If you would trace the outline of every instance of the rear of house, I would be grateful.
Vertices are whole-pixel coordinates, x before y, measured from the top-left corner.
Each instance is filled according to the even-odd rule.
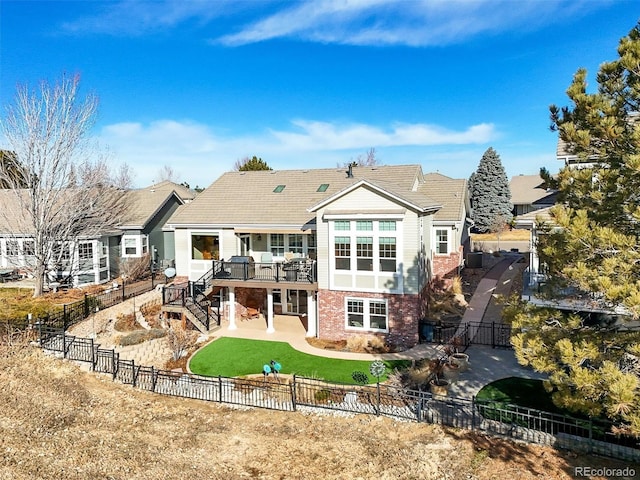
[[[434,216],[443,206],[429,196],[429,187],[419,165],[404,165],[302,170],[226,172],[192,202],[179,208],[164,228],[174,231],[177,281],[206,286],[203,296],[221,295],[224,315],[233,329],[238,319],[248,311],[261,311],[267,319],[267,331],[273,331],[273,314],[289,314],[299,316],[309,336],[335,340],[363,334],[381,335],[388,343],[410,347],[418,342],[418,324],[425,312],[426,292],[434,270]]]

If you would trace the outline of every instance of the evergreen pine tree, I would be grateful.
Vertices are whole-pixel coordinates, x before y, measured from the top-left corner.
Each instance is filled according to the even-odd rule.
[[[538,254],[548,273],[549,299],[575,291],[588,314],[540,308],[521,302],[515,302],[505,309],[505,318],[511,321],[516,333],[512,340],[519,362],[549,374],[549,385],[555,403],[570,410],[594,416],[605,416],[616,422],[616,431],[640,436],[640,331],[637,326],[640,309],[640,116],[640,27],[636,25],[629,35],[620,40],[617,60],[602,64],[597,76],[598,88],[596,93],[587,93],[586,70],[578,70],[567,92],[572,105],[561,109],[551,105],[552,128],[583,163],[580,168],[564,167],[557,176],[560,200],[564,203],[552,209],[553,228],[547,226],[547,233],[538,237]]]
[[[477,169],[471,176],[469,180],[470,196],[474,226],[478,232],[483,233],[496,230],[498,225],[505,225],[512,220],[512,210],[511,195],[507,177],[499,156],[491,146],[483,155]]]

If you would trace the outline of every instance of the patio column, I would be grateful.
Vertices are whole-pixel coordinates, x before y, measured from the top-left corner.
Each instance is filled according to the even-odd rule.
[[[236,330],[237,328],[235,317],[235,292],[234,287],[230,286],[229,289],[229,310],[228,308],[229,314],[229,323],[228,330]]]
[[[306,337],[317,337],[317,308],[315,298],[315,292],[308,290],[307,293],[307,330]]]
[[[274,325],[273,302],[273,293],[272,289],[267,289],[267,328],[266,333],[274,333],[275,331]]]

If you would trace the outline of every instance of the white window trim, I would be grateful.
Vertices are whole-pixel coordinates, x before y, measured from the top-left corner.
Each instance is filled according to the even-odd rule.
[[[302,235],[302,252],[299,252],[303,255],[308,255],[310,250],[313,252],[317,251],[317,237],[316,240],[316,246],[310,246],[308,240],[311,236],[308,234],[295,234],[298,235]],[[278,248],[284,248],[284,253],[291,252],[293,251],[292,248],[300,248],[298,247],[291,247],[289,244],[289,233],[271,232],[275,234],[280,234],[284,236],[283,247],[278,246]],[[272,252],[271,234],[266,234],[267,240],[267,245],[266,252]],[[274,257],[280,257],[278,256],[274,255]]]
[[[376,332],[389,333],[389,309],[388,300],[384,298],[347,297],[344,298],[344,308],[345,316],[344,320],[345,330],[352,331],[359,331]],[[375,328],[371,328],[370,311],[369,307],[371,302],[384,303],[386,312],[386,329]],[[348,318],[349,314],[348,309],[348,301],[359,301],[363,302],[363,327],[356,327],[348,325]]]
[[[360,231],[356,230],[356,220],[362,220],[362,217],[351,217],[351,230],[335,230],[335,221],[329,221],[329,266],[330,288],[333,288],[333,279],[335,275],[370,276],[400,276],[400,270],[403,263],[404,248],[403,241],[403,221],[396,221],[396,231],[383,230],[379,230],[379,221],[388,221],[391,219],[384,217],[377,217],[374,221],[374,229],[370,231]],[[396,272],[380,271],[379,241],[380,237],[396,237]],[[357,270],[357,238],[362,236],[373,237],[374,254],[373,259],[373,270],[369,271]],[[339,270],[335,268],[335,254],[334,241],[335,237],[348,237],[351,239],[350,266],[350,270]],[[373,292],[381,290],[376,288],[372,289],[352,288],[351,291],[369,291]],[[403,288],[399,285],[400,290]],[[346,220],[342,218],[338,220]]]
[[[133,235],[127,234],[122,236],[122,250],[121,254],[122,258],[136,258],[140,256],[139,253],[141,250],[141,240],[139,235]],[[126,253],[127,248],[126,243],[127,240],[135,240],[135,253],[131,254]]]
[[[452,251],[451,245],[452,239],[452,231],[451,227],[437,226],[433,226],[433,236],[434,244],[433,252],[435,256],[449,256]],[[437,248],[439,243],[437,232],[440,231],[447,231],[447,253],[439,253]]]

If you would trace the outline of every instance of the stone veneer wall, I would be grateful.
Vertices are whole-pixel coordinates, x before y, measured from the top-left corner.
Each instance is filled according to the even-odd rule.
[[[344,340],[351,336],[365,335],[373,335],[381,337],[389,344],[409,348],[418,343],[418,326],[421,309],[421,295],[406,295],[325,290],[318,290],[318,337],[327,340]],[[389,332],[385,334],[365,331],[345,330],[345,297],[358,298],[387,299]]]

